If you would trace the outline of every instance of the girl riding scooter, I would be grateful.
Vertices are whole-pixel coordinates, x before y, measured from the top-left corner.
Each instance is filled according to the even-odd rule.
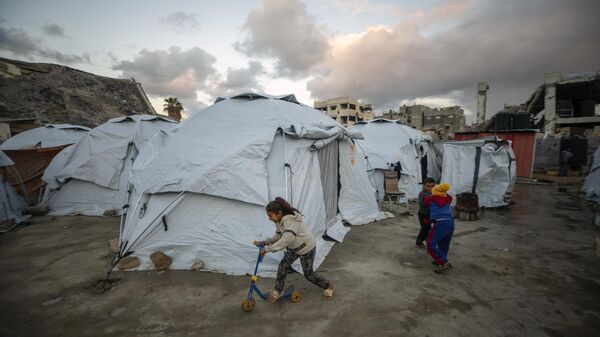
[[[276,229],[276,234],[272,237],[266,239],[262,242],[254,241],[254,245],[258,246],[262,243],[265,247],[262,254],[279,251],[285,249],[284,256],[280,263],[278,268],[275,289],[269,296],[268,300],[271,302],[277,301],[282,295],[287,274],[292,270],[291,266],[296,259],[300,258],[301,263],[304,275],[307,280],[324,289],[324,295],[325,299],[329,299],[333,298],[334,292],[334,284],[312,270],[316,251],[316,240],[306,224],[303,223],[303,217],[298,210],[292,207],[283,199],[278,197],[266,206],[266,212],[269,219],[275,223]]]

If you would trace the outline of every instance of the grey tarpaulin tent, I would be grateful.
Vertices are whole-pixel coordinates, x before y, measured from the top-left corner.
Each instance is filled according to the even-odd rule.
[[[194,114],[173,132],[156,134],[150,145],[141,151],[131,170],[132,193],[121,230],[119,255],[132,254],[141,260],[140,269],[154,268],[149,258],[153,252],[160,251],[173,258],[171,268],[188,269],[198,260],[202,260],[206,270],[241,275],[252,270],[257,252],[251,241],[273,235],[275,228],[265,214],[265,205],[276,197],[283,197],[304,214],[305,221],[318,240],[315,268],[322,262],[335,242],[322,239],[324,234],[340,242],[349,228],[342,226],[342,219],[353,225],[361,225],[388,216],[379,211],[374,192],[366,173],[364,158],[357,154],[353,139],[359,135],[350,133],[340,124],[318,111],[297,102],[293,95],[273,96],[251,93],[217,100],[215,104]],[[260,270],[263,275],[274,275],[282,252],[267,255]]]
[[[516,179],[516,159],[509,142],[503,141],[496,137],[487,138],[464,141],[456,141],[442,142],[436,144],[443,156],[441,181],[450,183],[452,187],[450,193],[454,195],[465,192],[477,193],[479,198],[479,205],[483,207],[498,207],[508,205],[512,198],[512,193]]]

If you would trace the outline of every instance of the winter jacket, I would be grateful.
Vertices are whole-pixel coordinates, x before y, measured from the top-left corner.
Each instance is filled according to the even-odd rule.
[[[425,205],[429,206],[430,210],[430,221],[434,221],[438,219],[453,219],[452,213],[450,209],[450,205],[452,201],[452,196],[448,195],[444,197],[436,195],[431,195],[424,198]]]
[[[303,221],[303,217],[299,212],[294,212],[294,214],[284,216],[280,222],[276,223],[276,232],[274,236],[264,240],[271,245],[266,247],[266,250],[272,252],[279,251],[288,248],[299,255],[303,255],[315,248],[316,244],[315,238],[308,227]]]

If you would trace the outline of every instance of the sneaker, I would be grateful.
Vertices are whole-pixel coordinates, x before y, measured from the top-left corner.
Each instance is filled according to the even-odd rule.
[[[446,263],[442,265],[438,265],[434,270],[434,272],[438,274],[442,274],[451,269],[452,267],[453,266],[449,263]]]
[[[328,288],[324,290],[323,295],[326,300],[331,300],[334,296],[334,284],[335,283],[331,282],[329,287]]]
[[[272,303],[276,302],[282,295],[279,291],[274,290],[274,291],[271,292],[267,299],[267,301],[271,302]]]

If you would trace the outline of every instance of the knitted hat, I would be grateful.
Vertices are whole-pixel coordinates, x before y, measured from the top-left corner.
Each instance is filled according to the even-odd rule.
[[[449,183],[440,183],[442,184],[435,185],[432,190],[432,195],[435,195],[443,197],[447,196],[447,193],[446,193],[451,187]]]

